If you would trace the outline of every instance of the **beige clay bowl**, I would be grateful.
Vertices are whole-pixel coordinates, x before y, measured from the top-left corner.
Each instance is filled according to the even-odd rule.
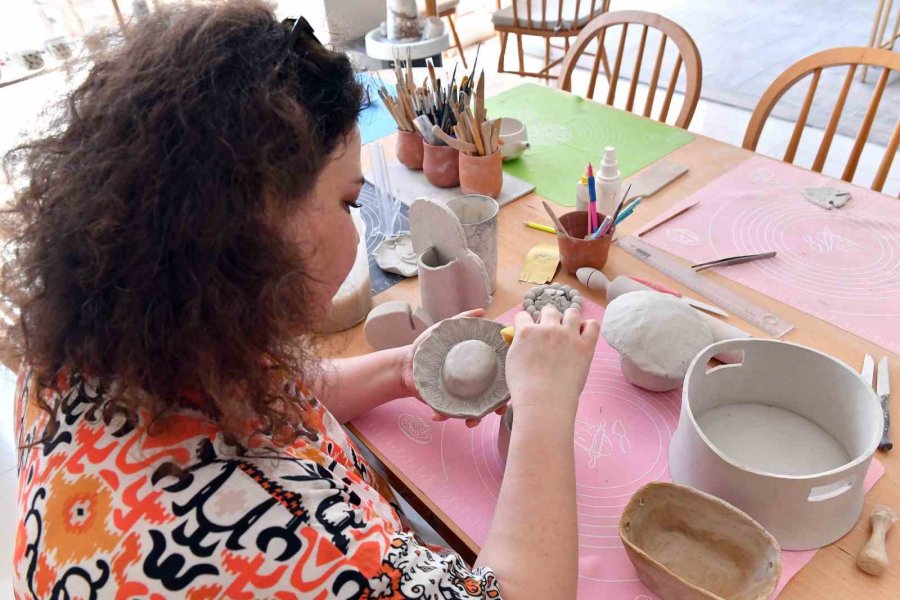
[[[505,363],[508,346],[500,334],[503,326],[493,321],[476,318],[454,318],[440,322],[420,344],[413,357],[413,375],[416,387],[422,399],[438,413],[456,418],[481,418],[505,404],[510,398],[505,376]]]
[[[619,534],[641,580],[658,596],[666,600],[767,600],[774,591],[781,575],[781,558],[779,544],[766,530],[744,513],[720,499],[685,486],[656,482],[644,486],[635,493],[624,510],[619,524]]]

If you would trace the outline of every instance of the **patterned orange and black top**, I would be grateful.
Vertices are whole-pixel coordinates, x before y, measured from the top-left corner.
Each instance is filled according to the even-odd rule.
[[[18,526],[14,552],[14,590],[17,599],[35,598],[272,599],[322,598],[500,598],[499,586],[490,568],[470,569],[457,555],[428,548],[405,530],[384,483],[358,453],[345,431],[319,401],[296,391],[308,404],[307,424],[314,434],[278,451],[238,456],[215,422],[199,411],[186,408],[171,417],[161,432],[149,434],[147,418],[135,425],[118,416],[105,423],[93,401],[105,392],[94,382],[75,375],[63,380],[57,430],[51,438],[40,441],[49,416],[36,405],[33,395],[57,393],[32,389],[32,374],[25,368],[19,375],[16,408],[16,433],[22,447],[19,458]]]

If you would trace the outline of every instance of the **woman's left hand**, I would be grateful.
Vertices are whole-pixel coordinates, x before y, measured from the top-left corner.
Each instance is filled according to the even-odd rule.
[[[417,399],[423,401],[416,387],[413,375],[413,359],[415,352],[421,343],[438,324],[436,323],[420,334],[414,342],[407,347],[407,351],[404,357],[401,369],[401,378],[404,389],[408,395]],[[460,318],[464,317],[479,318],[484,318],[486,313],[484,309],[477,309],[461,313],[451,318]],[[433,411],[432,421],[443,421],[450,418]],[[480,419],[466,419],[466,425],[473,428],[479,424]],[[494,411],[498,414],[502,415],[507,409],[507,404]]]

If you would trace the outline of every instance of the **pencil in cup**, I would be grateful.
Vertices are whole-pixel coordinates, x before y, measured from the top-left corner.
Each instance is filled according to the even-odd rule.
[[[613,238],[614,228],[610,228],[606,234],[593,240],[584,238],[588,232],[588,211],[572,211],[559,217],[560,222],[571,235],[567,236],[558,231],[556,232],[561,262],[564,270],[569,273],[574,275],[579,267],[588,267],[602,269],[606,264]],[[600,221],[606,216],[598,213]]]

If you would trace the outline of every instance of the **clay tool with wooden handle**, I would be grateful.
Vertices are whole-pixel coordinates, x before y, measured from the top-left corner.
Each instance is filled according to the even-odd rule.
[[[857,566],[863,571],[872,575],[880,575],[885,571],[889,563],[886,547],[886,537],[889,530],[897,518],[896,513],[889,507],[882,505],[875,505],[870,520],[872,532],[870,538],[857,556]]]
[[[465,142],[451,136],[443,131],[436,124],[432,128],[432,134],[441,140],[449,146],[468,154],[473,154],[477,151],[475,145],[467,142]]]
[[[555,224],[557,231],[568,237],[572,237],[570,235],[553,211],[547,203],[546,201],[542,201],[542,204],[545,210]]]

